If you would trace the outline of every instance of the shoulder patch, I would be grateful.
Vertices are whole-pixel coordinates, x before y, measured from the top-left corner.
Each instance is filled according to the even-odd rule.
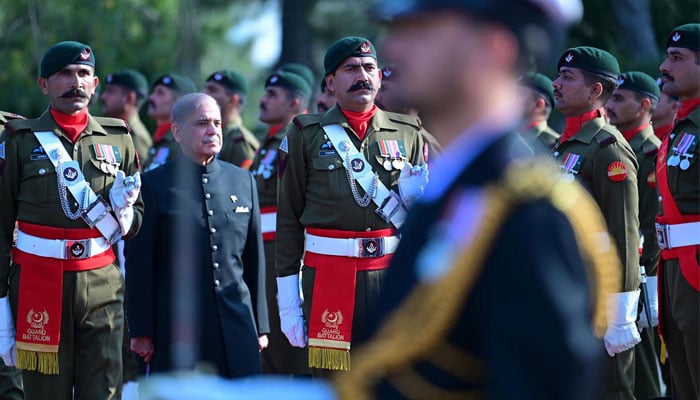
[[[614,182],[621,182],[626,178],[628,174],[628,170],[624,163],[620,161],[615,161],[608,165],[607,174],[609,179]]]
[[[388,119],[393,122],[412,126],[417,130],[421,130],[422,124],[418,117],[409,115],[389,112],[386,112]]]
[[[320,119],[323,114],[300,114],[295,117],[293,121],[295,127],[299,130],[303,130],[307,126],[320,123]]]
[[[104,128],[112,133],[122,133],[127,134],[129,133],[129,129],[126,123],[122,120],[117,118],[101,117],[97,117],[93,116],[96,122],[97,122]]]
[[[649,140],[644,142],[642,148],[646,156],[650,157],[654,156],[658,153],[659,147],[657,144],[652,141]]]
[[[279,150],[284,152],[287,153],[288,153],[288,141],[287,137],[284,137],[279,147]]]

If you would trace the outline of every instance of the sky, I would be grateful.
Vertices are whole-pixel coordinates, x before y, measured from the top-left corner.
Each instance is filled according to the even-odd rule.
[[[230,40],[236,44],[242,44],[252,40],[253,43],[251,51],[252,62],[255,66],[264,68],[272,66],[277,60],[281,52],[281,6],[279,0],[268,0],[255,3],[248,9],[244,18],[242,18],[240,23],[231,28],[228,35]]]

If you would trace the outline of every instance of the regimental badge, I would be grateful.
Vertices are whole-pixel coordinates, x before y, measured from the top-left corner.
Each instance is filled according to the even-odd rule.
[[[622,85],[625,81],[625,77],[626,76],[622,75],[618,77],[617,84],[618,86]]]
[[[575,175],[579,173],[584,157],[580,155],[573,153],[567,153],[563,157],[560,163],[559,167],[561,170],[560,175],[561,179],[565,181],[570,183],[574,181]]]
[[[339,309],[335,312],[330,312],[327,308],[323,313],[321,318],[324,325],[328,328],[334,329],[338,329],[338,326],[343,323],[343,316]]]
[[[570,53],[565,57],[565,61],[567,62],[571,62],[572,61],[574,57],[572,53]]]
[[[85,48],[80,54],[80,59],[83,61],[89,61],[91,56],[91,53],[89,48]]]
[[[360,53],[362,54],[366,54],[371,53],[371,46],[369,42],[365,42],[361,44],[360,49]]]
[[[681,34],[679,32],[675,32],[673,36],[672,35],[672,39],[674,42],[678,42],[681,38]]]
[[[620,161],[615,161],[608,166],[607,173],[609,179],[614,182],[621,182],[626,178],[628,174],[628,170],[624,163]]]
[[[288,141],[286,136],[281,143],[279,147],[279,150],[284,151],[282,152],[288,153]]]
[[[361,172],[364,168],[365,164],[363,160],[360,158],[356,158],[352,160],[351,161],[351,167],[353,171],[357,173]]]
[[[47,325],[49,321],[49,313],[45,310],[42,312],[36,312],[32,309],[30,309],[27,315],[26,319],[32,328],[37,329],[43,329],[45,325]]]
[[[657,186],[656,173],[657,172],[653,171],[651,172],[650,172],[646,179],[647,181],[648,186],[655,189]]]
[[[78,178],[79,174],[77,170],[72,167],[68,167],[63,170],[63,175],[66,180],[70,182],[74,181]]]

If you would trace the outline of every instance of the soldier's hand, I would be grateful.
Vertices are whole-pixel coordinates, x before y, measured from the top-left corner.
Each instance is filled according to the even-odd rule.
[[[144,359],[144,363],[145,362],[149,364],[154,354],[154,346],[153,341],[151,337],[135,337],[131,338],[130,345],[131,350]]]
[[[116,174],[115,180],[110,191],[110,198],[113,209],[118,210],[127,208],[133,205],[137,199],[140,190],[141,184],[140,174],[137,172],[132,176],[127,177],[123,171],[119,170]]]
[[[292,346],[302,348],[306,346],[307,339],[306,334],[306,329],[301,306],[301,300],[299,288],[299,274],[276,278],[278,290],[277,297],[280,317],[281,329],[289,341]]]
[[[612,293],[606,294],[606,312],[608,327],[604,336],[604,341],[605,347],[610,357],[632,348],[642,340],[635,324],[639,295],[639,291],[630,291],[632,292]]]
[[[429,171],[426,163],[420,166],[412,166],[407,161],[402,168],[398,181],[399,194],[400,194],[402,200],[407,207],[411,205],[414,200],[421,196],[428,182]]]
[[[15,330],[13,321],[8,296],[0,298],[0,356],[7,367],[16,365],[16,351]]]

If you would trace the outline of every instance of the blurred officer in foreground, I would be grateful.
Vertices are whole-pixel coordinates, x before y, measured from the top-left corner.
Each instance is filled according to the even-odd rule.
[[[657,218],[657,234],[661,250],[660,277],[660,332],[667,346],[673,385],[673,395],[680,400],[700,399],[700,265],[700,179],[700,145],[700,64],[700,24],[693,23],[676,27],[670,34],[666,43],[666,58],[660,67],[664,81],[663,91],[670,95],[680,97],[683,102],[677,116],[677,121],[672,131],[660,147],[656,167],[657,186],[660,200],[660,214]]]
[[[0,329],[0,355],[7,365],[17,365],[22,371],[26,399],[121,399],[122,374],[123,308],[124,290],[122,277],[111,246],[122,237],[127,239],[138,233],[143,213],[139,192],[138,158],[124,122],[118,119],[91,117],[87,107],[99,81],[94,74],[95,56],[89,45],[68,41],[55,44],[44,53],[40,63],[38,83],[41,91],[50,98],[50,108],[38,119],[9,121],[0,137],[0,210]],[[11,249],[15,220],[18,224],[16,247]],[[12,302],[11,315],[8,291]]]
[[[372,306],[376,322],[371,340],[354,355],[351,374],[334,378],[342,398],[411,398],[594,399],[594,381],[603,346],[593,333],[604,331],[604,307],[601,292],[612,290],[619,263],[610,247],[598,248],[604,223],[592,200],[581,187],[559,181],[548,157],[537,163],[516,129],[521,124],[519,106],[514,101],[520,68],[539,44],[546,48],[557,47],[550,41],[562,35],[563,25],[581,18],[581,3],[568,1],[569,8],[555,1],[427,1],[383,2],[377,7],[394,17],[385,48],[388,59],[401,65],[401,86],[404,99],[419,108],[446,150],[433,166],[425,193],[416,203],[402,229],[402,239],[384,281],[382,296]],[[529,43],[527,33],[538,37],[538,43]]]
[[[245,169],[249,168],[256,151],[260,144],[255,135],[242,125],[241,112],[247,99],[248,85],[243,76],[235,71],[223,70],[212,73],[207,79],[202,91],[215,99],[221,110],[223,127],[223,142],[221,151],[217,157],[222,160],[226,161]]]
[[[261,212],[261,226],[264,244],[266,267],[266,285],[270,323],[269,346],[263,353],[263,372],[268,373],[291,375],[309,375],[308,360],[308,352],[304,349],[293,347],[281,331],[276,295],[277,291],[275,260],[275,251],[277,208],[277,195],[279,146],[285,135],[285,128],[297,114],[305,113],[312,89],[303,77],[293,72],[278,71],[272,74],[266,81],[264,94],[260,101],[260,120],[269,125],[269,130],[254,158],[251,169],[256,181]]]
[[[551,149],[555,144],[560,134],[550,127],[547,122],[552,110],[554,103],[554,96],[552,82],[548,77],[542,74],[534,72],[528,72],[519,79],[519,94],[524,107],[523,111],[524,117],[523,126],[521,129],[522,134],[526,141],[533,146],[542,146],[547,149]]]
[[[639,220],[641,237],[640,244],[640,265],[644,267],[647,278],[647,299],[644,298],[644,291],[640,296],[640,311],[638,326],[647,329],[641,333],[642,342],[635,347],[634,363],[635,367],[634,392],[636,399],[646,399],[660,395],[660,387],[658,377],[654,328],[658,323],[657,267],[660,250],[656,239],[655,220],[658,210],[658,202],[656,188],[655,164],[660,141],[654,134],[651,124],[651,116],[659,101],[660,92],[655,80],[644,72],[630,71],[622,74],[618,80],[618,86],[610,100],[605,104],[605,109],[612,125],[616,126],[630,145],[635,154],[639,165],[637,186],[639,194]],[[650,304],[649,313],[653,321],[648,321],[642,304]]]
[[[144,161],[143,166],[143,171],[148,171],[157,167],[175,158],[179,151],[179,147],[172,134],[170,128],[172,124],[171,117],[171,111],[174,104],[178,98],[185,94],[191,93],[196,91],[195,85],[189,78],[176,74],[167,74],[160,77],[154,82],[151,93],[148,98],[148,115],[157,122],[156,130],[153,136],[153,146],[149,150],[148,160]]]
[[[20,400],[24,398],[21,375],[20,370],[15,367],[7,367],[4,362],[0,359],[0,398],[11,400]],[[8,121],[16,119],[25,119],[21,116],[10,112],[0,111],[0,130]],[[13,238],[13,242],[17,239],[15,238]]]
[[[606,293],[608,326],[605,336],[605,348],[609,355],[604,376],[605,398],[616,399],[633,399],[634,372],[633,347],[641,341],[636,323],[641,280],[639,265],[639,199],[637,185],[638,162],[629,144],[615,127],[606,123],[604,106],[615,90],[620,72],[617,60],[608,51],[586,46],[568,49],[561,55],[557,64],[559,76],[553,83],[556,108],[566,116],[566,126],[552,153],[559,165],[562,178],[566,181],[578,180],[587,188],[596,201],[602,212],[622,265],[622,283],[611,293]]]
[[[309,363],[313,375],[322,376],[330,370],[348,370],[350,366],[350,350],[352,341],[365,327],[367,313],[377,297],[385,270],[399,240],[398,229],[404,221],[407,207],[421,192],[427,178],[420,124],[415,117],[385,112],[376,107],[373,100],[382,83],[375,49],[369,40],[359,37],[345,37],[331,44],[324,57],[326,83],[337,95],[337,104],[324,114],[298,115],[287,129],[287,135],[279,146],[279,169],[276,258],[278,298],[282,330],[294,347],[306,347],[308,331]],[[299,285],[300,265],[302,261],[303,310]]]
[[[106,76],[106,86],[100,96],[100,102],[102,106],[102,113],[105,117],[120,118],[126,122],[141,162],[145,162],[148,158],[148,152],[153,144],[153,139],[141,120],[138,111],[145,101],[147,96],[148,86],[146,79],[140,72],[132,69],[123,69]]]
[[[228,378],[247,376],[261,373],[260,352],[267,344],[268,320],[265,293],[265,275],[258,201],[254,180],[248,171],[214,158],[221,148],[221,114],[216,101],[204,93],[192,93],[179,98],[172,110],[172,133],[182,152],[172,161],[143,175],[144,204],[147,208],[141,232],[126,248],[127,270],[128,316],[132,339],[130,348],[152,365],[151,372],[162,372],[194,368],[196,362],[211,364],[220,376]]]

